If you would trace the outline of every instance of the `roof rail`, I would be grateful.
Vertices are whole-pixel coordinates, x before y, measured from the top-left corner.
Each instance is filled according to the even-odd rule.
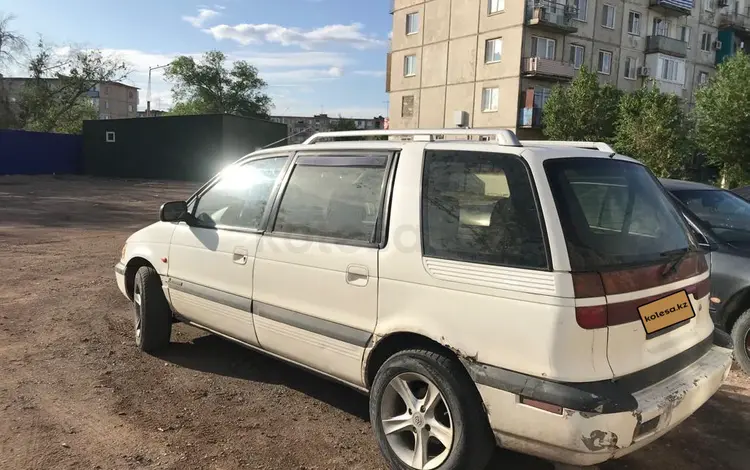
[[[598,150],[604,152],[617,153],[609,144],[602,142],[567,141],[537,140],[525,140],[520,142],[522,146],[558,147],[568,147]]]
[[[389,137],[394,136],[411,137],[415,141],[432,141],[437,140],[437,136],[444,136],[448,135],[457,136],[470,136],[493,137],[496,143],[500,145],[520,147],[521,143],[518,139],[514,132],[507,129],[477,129],[455,128],[446,128],[444,129],[423,129],[401,130],[368,130],[325,132],[317,133],[307,139],[303,144],[308,145],[313,144],[321,139],[328,138],[361,137],[387,136]]]

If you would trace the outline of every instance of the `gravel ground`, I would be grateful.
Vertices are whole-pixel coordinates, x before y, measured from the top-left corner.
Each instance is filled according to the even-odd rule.
[[[139,353],[133,344],[130,306],[117,289],[113,269],[127,235],[153,221],[161,202],[187,197],[197,186],[192,184],[43,176],[39,177],[0,177],[0,322],[0,469],[176,468],[236,469],[384,469],[368,420],[366,398],[356,392],[181,324],[174,328],[172,348],[159,358]],[[691,418],[656,443],[624,459],[603,465],[601,469],[746,469],[750,460],[750,379],[734,370],[726,386]],[[551,469],[547,462],[498,450],[489,468]]]

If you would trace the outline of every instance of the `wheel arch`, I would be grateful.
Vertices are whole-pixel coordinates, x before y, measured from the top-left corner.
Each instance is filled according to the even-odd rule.
[[[721,311],[720,317],[721,325],[727,332],[731,331],[734,324],[741,315],[750,308],[750,286],[746,286],[734,294],[730,298],[724,306]]]
[[[458,361],[463,365],[463,362],[455,350],[429,337],[422,334],[406,331],[400,331],[387,334],[375,342],[370,351],[365,358],[364,379],[366,388],[370,388],[380,367],[393,355],[401,351],[411,349],[425,349],[442,353],[449,357]]]
[[[144,266],[148,266],[154,268],[153,264],[143,257],[137,256],[131,258],[126,265],[125,274],[124,274],[126,293],[129,299],[133,300],[133,295],[135,279],[135,275],[140,268]]]

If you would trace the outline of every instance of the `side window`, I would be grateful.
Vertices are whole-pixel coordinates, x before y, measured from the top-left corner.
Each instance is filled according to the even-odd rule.
[[[287,160],[286,156],[252,161],[230,169],[206,192],[201,195],[197,201],[194,214],[201,224],[207,227],[221,226],[254,229],[259,228],[271,193]]]
[[[280,204],[274,228],[275,232],[294,234],[360,242],[375,242],[376,232],[383,194],[384,182],[388,157],[384,155],[342,156],[300,156],[291,175]]]
[[[539,269],[548,267],[545,244],[531,179],[523,162],[517,156],[492,153],[465,151],[435,151],[426,153],[424,169],[422,195],[422,236],[424,255],[461,261]]]

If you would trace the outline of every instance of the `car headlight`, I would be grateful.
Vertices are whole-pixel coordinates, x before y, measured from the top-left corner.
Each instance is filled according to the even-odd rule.
[[[121,257],[120,259],[121,261],[125,259],[126,254],[127,244],[124,244],[121,251]]]

